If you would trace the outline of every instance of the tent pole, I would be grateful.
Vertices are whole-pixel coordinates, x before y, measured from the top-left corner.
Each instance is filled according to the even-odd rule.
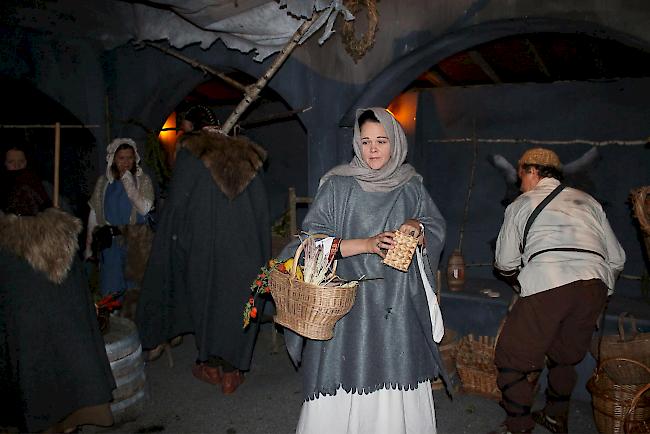
[[[54,161],[54,165],[53,200],[53,205],[55,208],[59,208],[59,181],[60,159],[60,136],[61,126],[59,122],[55,122],[55,138]]]

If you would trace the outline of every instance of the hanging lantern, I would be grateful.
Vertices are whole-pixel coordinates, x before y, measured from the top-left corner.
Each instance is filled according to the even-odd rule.
[[[463,289],[465,278],[465,266],[464,259],[459,249],[455,249],[449,258],[447,269],[447,286],[452,291],[459,291]]]

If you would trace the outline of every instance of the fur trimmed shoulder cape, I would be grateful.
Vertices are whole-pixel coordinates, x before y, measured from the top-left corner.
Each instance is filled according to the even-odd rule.
[[[259,145],[244,136],[231,137],[218,133],[203,130],[196,133],[190,133],[181,137],[181,145],[187,149],[196,157],[200,159],[209,170],[214,181],[221,191],[231,200],[243,192],[263,165],[267,155],[266,151]]]
[[[59,284],[65,279],[71,268],[78,245],[78,236],[82,228],[82,223],[78,218],[54,208],[50,208],[35,216],[19,216],[12,214],[8,214],[0,216],[0,248],[5,250],[27,261],[34,270],[44,273],[49,281]]]

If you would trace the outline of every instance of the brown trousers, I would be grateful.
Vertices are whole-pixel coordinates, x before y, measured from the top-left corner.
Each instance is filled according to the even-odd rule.
[[[503,396],[501,405],[507,413],[506,424],[510,432],[530,431],[535,425],[530,413],[534,397],[534,390],[539,374],[544,367],[546,356],[548,360],[548,380],[546,412],[550,415],[564,415],[568,413],[569,399],[577,378],[575,367],[584,357],[588,349],[597,320],[607,301],[607,287],[600,279],[577,281],[530,296],[521,298],[517,301],[508,315],[496,347],[495,361],[498,371],[497,382]]]

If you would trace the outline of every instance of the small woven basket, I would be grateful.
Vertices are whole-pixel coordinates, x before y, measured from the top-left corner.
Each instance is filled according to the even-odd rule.
[[[588,381],[587,388],[592,395],[592,405],[596,427],[600,433],[611,433],[640,432],[638,431],[625,431],[625,425],[640,426],[647,423],[650,419],[650,399],[642,395],[642,391],[647,384],[639,384],[643,379],[638,379],[637,384],[618,384],[607,374],[608,366],[614,364],[628,364],[635,365],[646,372],[646,378],[650,373],[650,369],[638,361],[622,358],[615,358],[601,361],[595,373]],[[639,397],[635,403],[634,401],[637,396]]]
[[[348,286],[323,286],[315,285],[295,279],[298,260],[304,248],[305,240],[296,251],[292,268],[288,275],[273,268],[269,275],[269,287],[276,306],[275,323],[282,325],[305,337],[316,340],[330,340],[333,336],[333,328],[337,321],[348,313],[354,304],[358,282]],[[336,262],[331,273],[333,276],[336,266]]]
[[[501,393],[497,385],[497,369],[494,362],[495,356],[495,349],[498,337],[482,336],[475,337],[471,334],[462,338],[458,348],[456,359],[456,367],[462,383],[462,388],[464,392],[483,396],[490,399],[501,400]]]
[[[386,256],[383,261],[383,263],[400,271],[406,272],[411,264],[414,253],[417,247],[418,241],[415,237],[404,233],[400,231],[395,231],[393,240],[397,243],[392,248],[387,251]]]

